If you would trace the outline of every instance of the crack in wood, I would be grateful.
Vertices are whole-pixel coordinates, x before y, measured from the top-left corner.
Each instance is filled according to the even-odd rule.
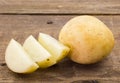
[[[71,82],[72,83],[99,83],[99,81],[97,80],[79,80]]]

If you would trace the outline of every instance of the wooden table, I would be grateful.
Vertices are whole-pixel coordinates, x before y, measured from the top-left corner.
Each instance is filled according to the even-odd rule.
[[[120,83],[120,0],[0,0],[0,83],[8,83],[6,82],[15,83],[67,83]],[[42,70],[40,69],[35,72],[31,74],[26,75],[18,74],[11,72],[7,67],[4,58],[5,54],[5,50],[11,38],[13,38],[20,42],[22,44],[26,38],[30,35],[32,35],[36,37],[37,38],[39,32],[43,32],[51,35],[56,38],[58,38],[58,35],[60,30],[65,23],[70,19],[76,16],[83,15],[87,15],[85,14],[95,16],[104,22],[112,31],[114,35],[115,39],[115,46],[111,54],[107,58],[100,62],[96,64],[88,65],[83,65],[75,63],[71,61],[67,58],[62,61],[56,65],[46,69]]]

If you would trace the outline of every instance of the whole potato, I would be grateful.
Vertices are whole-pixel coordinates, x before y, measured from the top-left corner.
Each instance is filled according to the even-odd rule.
[[[75,62],[83,64],[88,64],[95,63],[101,60],[106,57],[110,53],[114,46],[114,38],[112,33],[106,25],[98,19],[96,17],[84,15],[85,16],[78,16],[72,19],[66,23],[63,27],[60,32],[59,37],[60,42],[61,42],[66,45],[70,47],[71,49],[70,55],[69,55],[71,60],[73,60]]]

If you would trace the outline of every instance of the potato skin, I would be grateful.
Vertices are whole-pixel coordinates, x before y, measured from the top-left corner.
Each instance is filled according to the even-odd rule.
[[[59,34],[59,41],[68,46],[71,48],[71,51],[69,56],[72,61],[82,64],[90,64],[95,63],[102,60],[104,58],[111,52],[114,46],[114,38],[112,33],[106,25],[98,19],[96,17],[84,15],[85,16],[78,16],[72,19],[65,24],[61,30]]]

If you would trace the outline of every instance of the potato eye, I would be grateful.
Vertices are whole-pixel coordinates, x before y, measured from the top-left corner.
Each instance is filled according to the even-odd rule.
[[[49,61],[49,59],[46,60]]]

